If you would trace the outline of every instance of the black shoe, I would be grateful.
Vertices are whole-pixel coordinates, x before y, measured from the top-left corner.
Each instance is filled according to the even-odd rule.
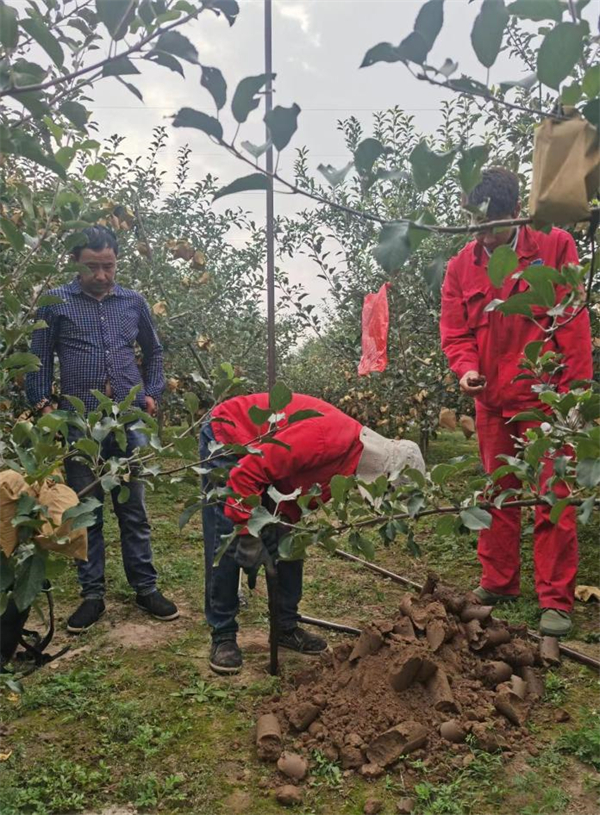
[[[286,631],[279,632],[278,645],[281,647],[286,648],[308,655],[316,655],[322,653],[328,648],[328,644],[326,640],[318,636],[311,634],[299,627],[294,627],[296,628]]]
[[[91,628],[102,616],[105,612],[105,602],[101,599],[84,599],[78,608],[69,618],[67,622],[67,631],[74,634],[79,634]]]
[[[235,640],[224,640],[226,641],[213,642],[211,648],[209,659],[209,667],[216,673],[222,675],[230,675],[239,673],[242,667],[243,660],[241,651]]]
[[[173,620],[179,617],[179,611],[176,605],[171,601],[167,599],[157,590],[147,595],[137,595],[136,600],[138,607],[160,620],[167,621]]]

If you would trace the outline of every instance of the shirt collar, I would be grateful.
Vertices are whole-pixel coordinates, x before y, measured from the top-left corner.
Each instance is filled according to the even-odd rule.
[[[76,295],[83,295],[88,296],[83,290],[79,280],[76,276],[69,285],[69,288],[72,293]],[[108,297],[113,296],[122,297],[125,295],[125,291],[119,284],[115,284]]]
[[[539,246],[534,236],[534,232],[526,226],[516,228],[517,232],[510,245],[516,253],[520,261],[526,261],[539,256]],[[480,243],[474,242],[474,257],[476,265],[480,265],[489,260],[489,254]]]

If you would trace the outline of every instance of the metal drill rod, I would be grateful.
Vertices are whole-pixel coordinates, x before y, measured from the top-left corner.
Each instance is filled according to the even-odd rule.
[[[270,634],[269,632],[270,654],[270,659],[269,672],[271,676],[278,676],[278,651],[279,629],[279,583],[276,568],[267,567],[265,568],[268,597],[269,618]]]
[[[299,621],[305,624],[340,632],[349,633],[357,636],[361,634],[361,629],[351,626],[311,617],[305,615],[301,615]]]

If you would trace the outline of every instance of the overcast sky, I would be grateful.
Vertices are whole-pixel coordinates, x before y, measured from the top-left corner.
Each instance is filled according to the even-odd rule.
[[[398,44],[411,30],[423,0],[273,0],[273,63],[276,74],[274,103],[289,106],[295,102],[301,107],[298,130],[282,157],[280,172],[291,179],[295,148],[306,145],[310,150],[310,166],[313,172],[321,161],[341,168],[350,159],[336,125],[338,120],[353,114],[362,122],[368,136],[373,112],[397,106],[414,114],[418,129],[430,134],[440,122],[439,103],[450,98],[450,93],[416,80],[402,63],[384,64],[358,69],[366,50],[382,40]],[[192,178],[198,180],[210,171],[224,183],[252,171],[212,143],[201,131],[171,128],[169,118],[183,105],[214,114],[214,101],[200,83],[200,69],[185,62],[186,77],[144,62],[142,76],[133,78],[145,97],[143,105],[113,78],[100,82],[93,91],[93,111],[102,137],[117,133],[126,137],[123,149],[132,156],[143,154],[149,145],[153,126],[167,123],[169,131],[168,149],[163,155],[163,169],[167,170],[166,183],[172,187],[178,147],[188,143],[192,149]],[[228,84],[228,102],[221,114],[226,139],[232,137],[235,124],[229,112],[229,102],[238,81],[245,76],[264,72],[263,0],[240,0],[241,13],[233,27],[207,11],[182,31],[196,45],[201,63],[221,68]],[[445,0],[445,24],[427,60],[431,65],[441,65],[448,56],[459,63],[459,71],[486,82],[486,70],[476,59],[470,41],[471,27],[482,4],[465,0]],[[264,192],[233,195],[214,204],[221,209],[237,204],[252,211],[257,222],[264,220]],[[490,72],[490,83],[522,77],[522,66],[502,55]],[[246,138],[258,145],[265,142],[262,105],[242,128],[238,143]],[[287,269],[294,279],[303,279],[317,302],[324,288],[299,258]],[[296,196],[276,195],[276,211],[285,215],[307,203]],[[238,244],[244,240],[244,233],[231,234],[231,241]]]

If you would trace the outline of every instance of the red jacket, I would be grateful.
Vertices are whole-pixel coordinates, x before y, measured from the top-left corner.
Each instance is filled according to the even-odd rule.
[[[486,376],[488,384],[477,400],[487,408],[508,416],[540,404],[531,388],[531,380],[513,381],[522,370],[517,366],[528,342],[544,339],[544,332],[530,319],[521,315],[504,315],[497,311],[486,312],[485,308],[495,297],[505,300],[510,296],[528,289],[529,284],[522,279],[514,280],[512,274],[506,278],[501,289],[494,288],[487,274],[488,255],[482,247],[474,240],[449,262],[442,289],[441,330],[442,348],[454,373],[460,378],[471,369]],[[573,321],[556,331],[544,350],[560,351],[565,366],[557,383],[560,390],[567,390],[569,381],[592,378],[592,358],[589,314],[585,309]],[[565,231],[554,228],[548,234],[521,227],[516,250],[519,260],[518,272],[537,262],[558,269],[569,263],[578,263],[577,251],[572,237]],[[545,315],[535,317],[543,325],[549,326],[551,320]],[[535,307],[532,312],[544,311]]]
[[[328,501],[331,496],[329,484],[335,474],[348,475],[355,474],[363,448],[359,438],[362,428],[361,424],[326,402],[303,394],[294,394],[291,402],[282,412],[287,416],[301,410],[309,409],[319,411],[322,416],[299,421],[277,432],[276,438],[290,446],[291,450],[272,444],[253,444],[263,455],[245,455],[231,471],[228,486],[242,496],[261,495],[271,484],[283,494],[289,494],[299,487],[305,493],[316,483],[321,484],[323,501]],[[216,440],[223,443],[237,443],[246,445],[269,428],[266,424],[259,428],[248,418],[248,411],[252,404],[267,410],[269,401],[268,393],[231,398],[213,409],[212,416],[233,422],[234,426],[220,422],[213,422],[212,427]],[[234,499],[229,498],[224,512],[235,524],[245,524],[249,513]],[[294,523],[302,514],[295,500],[280,504],[280,511]]]

